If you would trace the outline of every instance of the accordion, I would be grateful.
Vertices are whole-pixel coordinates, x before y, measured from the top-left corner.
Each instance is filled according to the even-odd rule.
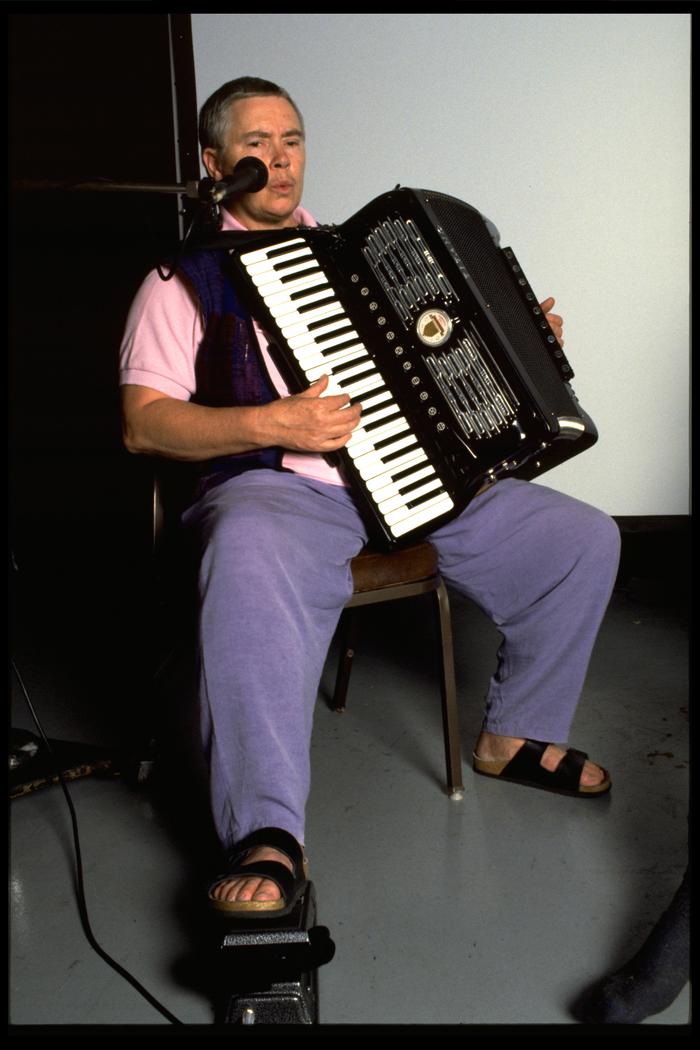
[[[438,192],[398,188],[375,199],[340,226],[219,234],[214,245],[226,249],[229,273],[253,315],[270,336],[270,352],[292,391],[300,391],[325,373],[331,378],[326,393],[345,393],[363,408],[361,420],[346,447],[331,456],[350,484],[374,542],[387,548],[419,540],[460,513],[487,483],[507,477],[532,478],[591,446],[598,437],[595,426],[579,405],[570,384],[573,373],[511,248],[498,248],[482,215],[468,204]]]

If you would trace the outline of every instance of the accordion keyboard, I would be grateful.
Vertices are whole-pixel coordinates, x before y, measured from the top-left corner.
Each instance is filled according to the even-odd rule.
[[[326,394],[347,394],[351,403],[362,405],[362,419],[345,448],[388,530],[396,539],[443,516],[455,507],[439,472],[395,400],[378,365],[362,341],[310,246],[302,237],[241,254],[240,262],[277,326],[306,380],[311,384],[325,374],[330,378]]]

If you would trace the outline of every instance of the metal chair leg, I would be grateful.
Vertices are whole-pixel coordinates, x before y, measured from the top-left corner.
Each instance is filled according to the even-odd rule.
[[[350,675],[355,652],[357,633],[358,627],[355,609],[346,609],[345,614],[345,623],[341,638],[341,653],[334,691],[329,705],[335,712],[342,713],[345,709]]]
[[[461,745],[459,719],[456,694],[453,641],[449,600],[445,584],[441,581],[435,593],[437,602],[437,615],[440,638],[441,666],[441,682],[443,726],[448,792],[449,797],[454,800],[461,800],[464,796],[464,788],[462,780]]]

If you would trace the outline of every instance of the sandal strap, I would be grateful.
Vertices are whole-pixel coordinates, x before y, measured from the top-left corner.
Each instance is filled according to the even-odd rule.
[[[297,840],[288,832],[282,828],[269,827],[255,830],[234,846],[228,858],[229,864],[236,865],[252,850],[258,847],[270,847],[285,855],[292,863],[295,877],[301,869],[303,864],[303,851]],[[278,863],[273,861],[259,863]]]
[[[558,780],[561,780],[562,786],[573,791],[580,789],[580,782],[584,764],[588,757],[586,753],[577,749],[569,748],[554,772]]]
[[[577,749],[569,748],[554,771],[546,770],[541,764],[541,759],[549,743],[527,739],[502,772],[510,777],[517,777],[544,786],[556,786],[565,790],[578,791],[580,786],[580,779],[583,766],[587,758],[587,754]]]

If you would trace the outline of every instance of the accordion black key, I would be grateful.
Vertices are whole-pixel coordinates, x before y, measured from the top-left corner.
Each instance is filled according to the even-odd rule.
[[[324,373],[330,377],[328,393],[344,393],[363,406],[361,421],[347,446],[333,456],[351,484],[374,541],[388,548],[422,538],[461,512],[484,485],[505,477],[532,478],[588,448],[598,438],[595,426],[580,406],[570,385],[573,373],[511,248],[497,248],[482,215],[468,204],[434,191],[401,189],[382,195],[339,226],[222,234],[209,246],[227,249],[231,277],[270,338],[270,351],[292,391],[300,391]]]

